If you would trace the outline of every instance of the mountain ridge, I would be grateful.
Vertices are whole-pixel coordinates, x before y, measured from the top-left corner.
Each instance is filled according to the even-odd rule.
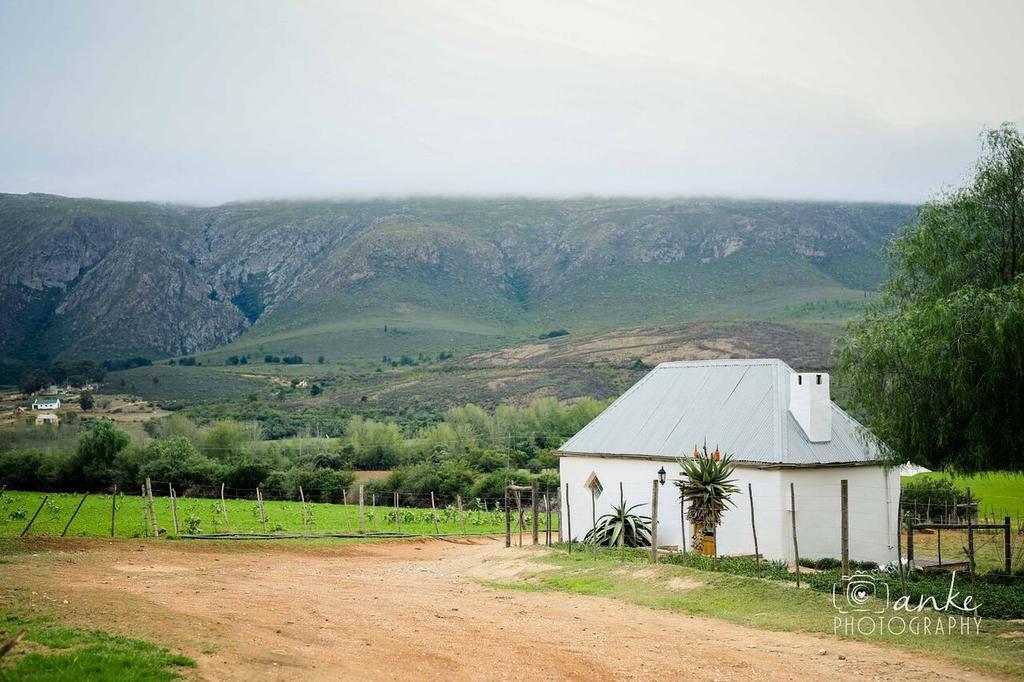
[[[407,330],[426,351],[461,342],[483,349],[566,325],[580,332],[697,320],[786,318],[785,307],[823,300],[854,301],[876,288],[884,272],[881,246],[913,218],[916,207],[901,204],[677,198],[481,199],[443,198],[235,202],[212,207],[68,198],[44,194],[0,196],[0,357],[29,363],[69,357],[110,358],[138,355],[157,358],[230,348],[291,345],[306,353],[317,350],[304,340],[306,329],[327,328],[320,350],[339,357],[375,357],[358,337],[366,329],[388,323]],[[423,331],[438,327],[452,331],[435,339]]]

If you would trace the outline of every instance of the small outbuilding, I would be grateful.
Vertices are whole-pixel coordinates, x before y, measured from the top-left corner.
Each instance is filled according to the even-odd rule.
[[[793,483],[799,555],[810,559],[841,556],[841,480],[847,480],[850,558],[885,563],[897,560],[899,472],[880,463],[880,447],[861,425],[830,400],[830,376],[824,372],[798,373],[779,359],[662,362],[563,445],[558,452],[563,490],[562,519],[571,511],[573,539],[580,540],[592,526],[592,518],[611,511],[622,495],[628,504],[644,504],[637,512],[649,516],[653,482],[662,470],[667,481],[659,486],[658,545],[683,545],[692,530],[681,517],[678,488],[670,482],[681,477],[678,460],[690,457],[704,443],[734,457],[737,492],[715,535],[718,555],[753,555],[754,546],[751,522],[751,492],[760,554],[765,558],[793,560],[795,554],[792,527],[794,517],[790,487]]]
[[[32,410],[56,410],[60,408],[61,402],[59,398],[55,396],[39,396],[32,402]]]
[[[36,416],[35,421],[35,425],[40,426],[46,425],[55,426],[59,424],[60,420],[59,416],[53,413],[44,413]]]

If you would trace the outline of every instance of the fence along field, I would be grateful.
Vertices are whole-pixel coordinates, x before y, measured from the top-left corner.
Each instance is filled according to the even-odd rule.
[[[443,500],[435,495],[432,509],[430,496],[400,493],[397,510],[393,494],[385,499],[364,495],[362,526],[358,500],[343,504],[273,499],[278,491],[261,491],[262,506],[254,491],[227,489],[225,498],[171,497],[166,483],[153,482],[152,506],[161,535],[176,536],[213,534],[268,535],[360,535],[390,534],[411,535],[493,535],[505,532],[505,515],[498,500]],[[140,538],[154,535],[148,500],[141,492],[87,495],[64,493],[45,493],[6,490],[0,493],[0,536],[39,535],[55,536]],[[523,524],[530,524],[531,517],[529,508],[523,510]],[[318,497],[318,491],[305,491],[307,497]],[[557,502],[551,504],[557,520]],[[179,532],[173,529],[176,515]]]

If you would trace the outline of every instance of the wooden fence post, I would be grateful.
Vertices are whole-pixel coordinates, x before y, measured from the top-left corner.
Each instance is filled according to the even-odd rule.
[[[544,505],[546,512],[546,523],[545,542],[545,546],[551,546],[552,542],[552,528],[551,526],[552,518],[549,493],[545,492],[544,497]]]
[[[523,545],[524,515],[521,499],[521,490],[514,490],[515,494],[517,510],[518,541],[518,545],[521,549]]]
[[[572,547],[573,537],[571,527],[571,511],[569,489],[569,485],[568,482],[565,486],[565,500],[566,522],[566,528],[565,533],[568,537],[568,554],[572,554]],[[562,536],[562,528],[561,517],[559,523],[559,532]]]
[[[796,575],[796,586],[800,588],[800,565],[797,537],[795,496],[795,490],[794,483],[790,482],[791,502],[791,512],[792,534],[794,546],[795,565]]]
[[[755,558],[757,577],[761,578],[761,569],[760,558],[756,528],[753,497],[752,492],[752,485],[748,481],[748,496],[750,501],[751,523],[753,538],[755,553]]]
[[[505,544],[506,548],[511,548],[511,512],[510,508],[509,483],[510,482],[506,481],[504,498],[505,518]]]
[[[681,540],[681,548],[683,560],[683,565],[686,566],[688,562],[688,558],[687,547],[689,540],[687,536],[686,525],[685,500],[682,489],[681,488],[679,497],[680,503],[680,511],[681,531],[682,535]]]
[[[111,524],[110,528],[111,538],[115,537],[115,526],[116,510],[117,490],[117,486],[115,482],[113,489],[112,497],[111,514]]]
[[[968,552],[969,566],[971,581],[971,594],[973,603],[976,597],[976,568],[973,526],[972,499],[971,489],[969,487],[966,492],[968,501],[967,514],[968,546]],[[975,616],[978,608],[975,605]]]
[[[1011,516],[1004,516],[1004,566],[1005,572],[1008,576],[1012,574],[1011,547]]]
[[[399,493],[395,490],[394,497],[394,501],[397,533],[401,533],[400,516],[400,500]]]
[[[342,490],[343,497],[342,504],[347,507],[347,488]]]
[[[303,487],[300,484],[299,488],[300,496],[301,508],[303,519],[303,528],[305,532],[308,532],[308,517],[304,495]]]
[[[364,508],[365,504],[364,493],[364,485],[361,484],[358,489],[358,512],[359,516],[358,523],[358,531],[361,535],[365,533],[365,529]]]
[[[915,558],[914,551],[914,535],[915,521],[913,517],[907,525],[907,554],[908,569],[909,571]]]
[[[849,544],[848,507],[848,479],[841,479],[841,555],[842,587],[844,595],[848,588],[850,576],[849,565]]]
[[[148,507],[146,499],[146,488],[145,484],[141,484],[141,493],[140,500],[142,501],[143,517],[143,536],[148,538],[150,525],[148,513]]]
[[[657,563],[658,557],[658,540],[657,536],[658,526],[658,507],[659,481],[655,478],[652,483],[652,501],[651,524],[651,557],[652,563]]]
[[[73,521],[79,512],[89,494],[87,491],[83,496],[67,523],[61,534],[61,537],[65,537]]]
[[[532,544],[536,546],[539,542],[539,484],[536,479],[532,482],[531,489],[531,516]]]
[[[261,525],[263,534],[267,535],[266,520],[263,497],[259,488],[257,486],[256,491],[258,507]]]
[[[906,596],[907,592],[905,570],[904,572],[902,545],[902,529],[904,522],[904,514],[902,506],[902,491],[901,491],[898,504],[897,544],[898,558],[898,565],[901,584],[901,596]]]
[[[376,494],[372,492],[371,497],[371,506],[372,530],[377,533],[378,525],[376,514]]]
[[[169,483],[169,492],[172,515],[172,519],[175,535],[180,535],[176,506],[176,494],[172,486]]]
[[[593,557],[596,562],[598,552],[596,538],[596,497],[595,492],[592,487],[591,491],[592,507],[592,533]]]
[[[467,534],[467,520],[463,505],[461,494],[457,494],[457,507],[461,523],[462,531],[464,535]]]
[[[146,487],[150,513],[150,519],[153,529],[153,537],[159,537],[159,526],[155,511],[155,504],[152,485],[150,478],[146,477]]]
[[[438,519],[435,503],[435,498],[434,493],[432,490],[430,493],[432,517],[436,535],[440,535]]]
[[[222,482],[220,492],[222,507],[222,514],[224,519],[225,527],[226,528],[228,527],[229,523],[228,513],[226,508],[225,495],[225,483]]]
[[[26,526],[20,534],[22,537],[26,535],[44,506],[48,499],[48,495],[45,495],[36,511]]]
[[[625,561],[625,529],[624,529],[620,536],[619,544],[620,550],[620,561]],[[619,481],[620,495],[620,507],[624,509],[624,489],[623,482]]]

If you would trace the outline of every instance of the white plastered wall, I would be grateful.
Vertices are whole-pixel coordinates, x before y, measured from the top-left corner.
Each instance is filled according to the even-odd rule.
[[[763,469],[752,466],[737,466],[736,477],[739,493],[733,499],[735,506],[727,510],[717,534],[718,553],[724,555],[753,554],[754,547],[751,527],[749,485],[752,490],[760,554],[766,558],[793,559],[793,548],[789,483],[794,483],[796,495],[796,518],[799,549],[802,558],[840,557],[840,480],[848,479],[850,558],[887,563],[896,560],[896,536],[899,490],[899,472],[874,466]],[[605,488],[595,504],[597,517],[607,513],[619,502],[619,483],[627,504],[643,504],[636,512],[650,516],[651,487],[660,467],[665,467],[669,481],[659,488],[659,545],[679,545],[684,543],[677,487],[671,481],[679,478],[680,468],[676,462],[650,459],[581,456],[563,456],[560,461],[563,522],[568,529],[567,512],[571,513],[572,537],[580,541],[592,526],[591,494],[584,484],[594,472]],[[686,523],[687,537],[691,530]]]

